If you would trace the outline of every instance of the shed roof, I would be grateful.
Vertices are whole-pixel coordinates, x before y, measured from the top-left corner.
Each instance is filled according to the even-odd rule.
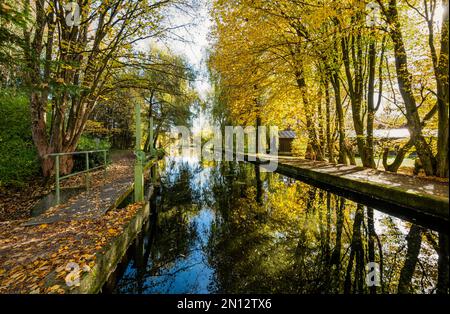
[[[294,131],[290,130],[282,130],[284,131],[279,131],[279,138],[291,139],[295,139],[296,137],[296,133]]]

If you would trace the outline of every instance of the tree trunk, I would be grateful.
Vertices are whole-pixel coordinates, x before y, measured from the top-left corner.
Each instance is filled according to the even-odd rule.
[[[336,241],[331,258],[331,264],[335,265],[338,270],[340,267],[341,255],[342,239],[342,235],[344,219],[345,199],[342,197],[337,197],[336,200]]]
[[[255,171],[256,189],[256,201],[258,205],[262,205],[262,183],[260,169],[260,165],[256,164],[254,166]]]
[[[368,236],[368,254],[369,262],[375,263],[375,242],[376,236],[374,218],[374,211],[371,207],[367,207],[367,214]],[[371,294],[376,294],[376,286],[374,285],[368,288]]]
[[[361,235],[361,229],[363,221],[364,214],[363,213],[363,206],[358,204],[355,215],[352,234],[352,240],[351,244],[349,262],[347,268],[345,280],[344,285],[344,293],[347,294],[351,292],[352,282],[352,276],[353,264],[355,260],[355,265],[353,290],[359,292],[363,292],[363,271],[365,266],[363,261],[364,259],[363,249]]]
[[[322,86],[319,86],[319,90],[318,105],[317,109],[318,129],[318,135],[320,155],[321,156],[323,161],[326,155],[326,148],[325,133],[323,117],[322,102],[323,95],[322,90]]]
[[[144,146],[144,151],[149,153],[151,145],[153,145],[154,144],[150,142],[150,135],[151,123],[151,119],[153,115],[153,103],[154,91],[151,91],[150,99],[149,100],[148,119],[148,132],[146,140]]]
[[[340,83],[339,78],[337,73],[333,73],[331,76],[331,81],[333,88],[335,99],[335,105],[337,116],[337,121],[339,141],[339,150],[338,163],[343,164],[348,164],[348,152],[346,143],[345,126],[344,117],[344,113],[342,105],[342,101],[340,87]]]
[[[373,133],[375,114],[376,112],[374,96],[375,88],[375,78],[376,56],[376,44],[375,35],[372,28],[372,32],[370,36],[368,63],[369,71],[368,83],[367,100],[368,108],[367,119],[366,134],[367,132],[366,141],[366,159],[368,165],[372,168],[376,168],[374,157],[374,144]]]
[[[448,0],[443,0],[442,2],[443,12],[440,55],[436,71],[438,106],[438,138],[437,149],[438,147],[437,156],[437,176],[442,177],[449,177],[449,171],[448,147],[449,139],[449,78],[448,74],[449,68],[449,13]]]
[[[52,171],[54,162],[52,158],[46,155],[52,153],[48,146],[48,138],[46,130],[45,111],[45,104],[43,104],[40,97],[37,92],[32,92],[30,102],[31,122],[32,138],[38,153],[41,165],[42,172],[44,177],[48,177],[52,175]]]
[[[437,291],[438,294],[449,294],[449,240],[447,235],[443,233],[439,233],[439,248],[438,255],[439,253],[438,264],[438,270]]]
[[[426,174],[432,176],[435,172],[435,160],[430,147],[423,136],[422,125],[417,108],[416,101],[414,97],[412,86],[412,77],[408,69],[408,63],[407,56],[401,31],[401,26],[399,21],[396,0],[390,0],[388,9],[383,7],[383,12],[389,25],[389,33],[394,45],[395,66],[396,66],[397,79],[402,98],[405,104],[407,124],[410,134],[416,148],[417,153],[421,161]]]
[[[259,132],[259,128],[261,125],[261,119],[259,111],[258,111],[256,119],[256,152],[258,155],[260,151],[260,149],[262,153],[264,151],[264,147],[260,148],[261,140]]]
[[[331,104],[330,97],[329,84],[329,80],[325,78],[324,83],[325,93],[326,115],[326,142],[328,157],[328,161],[332,163],[334,163],[335,162],[334,157],[334,144],[332,140],[331,127],[331,115],[330,110]]]
[[[406,154],[413,145],[413,141],[411,138],[405,145],[401,147],[397,153],[397,154],[394,161],[390,164],[388,164],[388,160],[389,148],[385,148],[384,152],[383,153],[383,165],[385,170],[387,171],[396,173],[401,165],[406,155]]]
[[[306,120],[306,126],[308,133],[308,140],[307,149],[305,155],[305,159],[318,160],[324,160],[322,155],[322,151],[319,144],[319,141],[313,119],[314,110],[311,108],[307,93],[307,87],[302,66],[303,65],[299,65],[300,69],[296,72],[297,84],[301,92],[305,112]]]
[[[375,167],[372,153],[372,159],[370,159],[370,155],[368,155],[368,149],[364,131],[364,126],[362,112],[363,92],[364,86],[363,67],[365,62],[362,50],[363,50],[362,36],[359,30],[357,34],[341,39],[341,47],[345,72],[347,80],[352,114],[353,124],[356,135],[356,141],[359,154],[364,167]],[[361,14],[357,13],[356,17],[353,19],[355,23],[361,23]],[[351,70],[353,67],[353,76]],[[371,126],[373,129],[373,124]]]

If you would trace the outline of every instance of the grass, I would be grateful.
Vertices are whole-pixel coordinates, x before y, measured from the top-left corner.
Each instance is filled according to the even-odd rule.
[[[405,158],[402,163],[401,167],[410,168],[414,168],[414,159],[409,158]],[[375,158],[375,164],[376,164],[378,169],[380,170],[384,170],[382,159],[383,158]],[[361,158],[359,157],[355,157],[356,164],[359,166],[362,166]],[[388,159],[388,163],[391,164],[393,162],[395,158],[393,157],[389,157]]]

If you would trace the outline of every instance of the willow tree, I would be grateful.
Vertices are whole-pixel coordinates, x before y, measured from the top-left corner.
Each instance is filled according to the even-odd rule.
[[[192,84],[195,79],[195,74],[187,62],[183,58],[168,51],[153,49],[147,57],[151,64],[143,73],[143,79],[149,81],[142,95],[147,105],[147,115],[149,123],[148,127],[150,128],[150,119],[153,118],[155,125],[155,131],[152,144],[148,136],[145,145],[145,150],[150,150],[150,147],[155,147],[158,137],[162,132],[169,131],[172,127],[182,125],[190,125],[193,113],[192,108],[194,104],[199,104],[200,99]]]
[[[192,113],[191,106],[199,101],[198,95],[194,88],[195,73],[187,61],[181,56],[174,53],[168,49],[164,49],[153,43],[147,52],[143,52],[129,56],[121,62],[124,67],[120,72],[113,75],[113,83],[109,88],[109,94],[113,94],[120,90],[126,90],[130,96],[122,102],[140,102],[146,114],[147,129],[150,130],[150,122],[152,117],[154,124],[154,132],[153,144],[149,140],[149,136],[145,137],[144,150],[149,151],[151,146],[156,144],[157,139],[161,132],[167,131],[172,127],[178,125],[190,125]],[[117,97],[108,97],[106,101],[101,102],[107,105],[116,105]],[[112,103],[108,99],[115,99]]]
[[[163,32],[162,11],[172,4],[179,4],[184,1],[169,0],[149,1],[115,0],[108,1],[88,0],[79,0],[76,5],[67,6],[63,0],[37,0],[32,2],[24,1],[23,10],[33,16],[32,24],[23,28],[24,50],[27,67],[26,81],[30,89],[30,101],[33,139],[40,157],[44,176],[50,176],[53,171],[53,160],[47,156],[49,153],[74,151],[90,114],[100,100],[109,92],[114,71],[122,67],[122,62],[134,43],[145,38],[158,36]],[[72,170],[72,158],[62,158],[61,170],[64,174]]]

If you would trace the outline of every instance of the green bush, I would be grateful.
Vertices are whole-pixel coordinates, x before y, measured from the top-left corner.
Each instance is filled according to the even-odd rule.
[[[111,146],[111,145],[107,139],[103,139],[99,138],[97,139],[91,136],[86,135],[82,135],[78,143],[77,147],[77,151],[81,151],[100,150],[105,150],[103,149],[109,150]]]
[[[31,129],[31,122],[27,96],[12,90],[0,90],[0,186],[21,186],[28,180],[38,175],[40,168],[37,153],[32,140]]]
[[[87,135],[82,135],[78,143],[77,147],[77,151],[84,151],[105,150],[109,150],[111,146],[110,142],[106,139],[101,138],[97,138]],[[94,153],[89,155],[89,164],[90,168],[96,167],[102,165],[104,161],[103,153]],[[86,169],[85,155],[74,155],[74,167],[73,171],[81,171]],[[107,158],[109,161],[109,153]]]

